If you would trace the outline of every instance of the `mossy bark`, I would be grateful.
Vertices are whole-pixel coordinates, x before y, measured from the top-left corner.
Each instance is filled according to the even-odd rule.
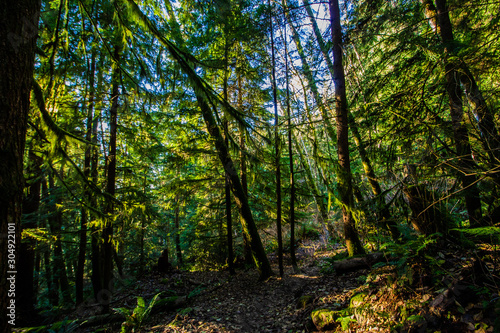
[[[348,111],[345,82],[345,75],[342,61],[343,57],[342,50],[342,33],[340,21],[340,10],[338,0],[330,0],[330,14],[332,34],[333,50],[333,69],[335,92],[335,104],[337,124],[337,148],[339,165],[339,169],[337,174],[338,184],[338,189],[342,206],[344,229],[344,235],[349,255],[364,254],[365,252],[358,235],[352,213],[353,203],[352,174],[350,165],[348,131]]]

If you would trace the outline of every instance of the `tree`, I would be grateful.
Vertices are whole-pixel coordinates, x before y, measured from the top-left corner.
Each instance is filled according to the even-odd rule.
[[[274,134],[275,163],[276,185],[276,208],[277,212],[276,216],[276,224],[278,248],[278,252],[279,272],[280,276],[283,276],[283,266],[282,231],[282,218],[281,179],[281,169],[280,160],[281,156],[280,149],[280,138],[279,129],[278,108],[277,89],[276,78],[276,66],[275,53],[274,36],[273,19],[271,3],[270,1],[268,2],[270,13],[270,30],[271,52],[272,89],[273,93],[274,123]]]
[[[468,131],[464,124],[464,116],[462,96],[462,92],[460,84],[459,64],[453,62],[452,58],[454,54],[454,40],[452,27],[449,16],[449,11],[445,0],[436,0],[437,22],[439,29],[438,29],[444,48],[445,57],[444,66],[446,82],[446,90],[448,94],[456,152],[458,160],[459,172],[458,176],[461,181],[464,188],[464,195],[470,223],[473,227],[479,225],[481,220],[481,204],[478,191],[476,186],[477,178],[474,174],[474,162],[471,155],[471,150]],[[431,10],[430,3],[427,9]],[[494,140],[490,142],[494,145]]]
[[[286,100],[287,132],[289,162],[290,176],[290,251],[291,263],[295,273],[300,271],[298,267],[295,252],[295,227],[296,223],[295,218],[295,208],[296,194],[295,181],[294,162],[293,143],[292,139],[293,135],[292,130],[291,107],[290,102],[289,73],[288,58],[289,58],[288,49],[287,32],[285,26],[284,37],[285,65],[286,94]]]
[[[30,102],[30,93],[32,84],[39,15],[41,0],[23,0],[9,3],[3,3],[0,9],[0,36],[2,45],[0,49],[0,70],[2,77],[0,85],[0,234],[8,237],[0,237],[0,310],[4,315],[0,325],[0,332],[10,332],[10,327],[15,324],[15,314],[7,322],[5,314],[13,313],[6,308],[15,301],[13,294],[9,294],[10,287],[7,278],[15,278],[15,273],[8,273],[16,270],[18,259],[18,245],[21,241],[21,224],[23,183],[23,161],[28,114]]]
[[[349,125],[362,162],[365,173],[379,207],[379,218],[382,223],[391,233],[393,239],[397,240],[401,235],[396,225],[391,218],[389,210],[386,204],[385,199],[382,193],[382,189],[376,175],[370,159],[366,151],[366,145],[363,141],[355,119],[351,112],[348,112]],[[333,63],[329,54],[328,53],[328,49],[317,23],[308,0],[304,0],[305,9],[313,27],[313,31],[322,55],[327,64],[328,69],[331,76],[334,77],[334,70]]]
[[[335,94],[335,104],[337,123],[337,144],[339,165],[338,176],[338,188],[342,205],[345,241],[350,256],[363,253],[365,252],[359,239],[355,226],[355,222],[352,215],[353,199],[352,184],[349,152],[348,129],[348,111],[345,82],[344,70],[342,60],[342,33],[340,19],[340,10],[338,0],[329,0],[332,36],[334,64],[333,62]]]

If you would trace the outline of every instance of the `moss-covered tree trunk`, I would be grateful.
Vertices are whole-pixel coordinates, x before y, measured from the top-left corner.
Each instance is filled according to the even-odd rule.
[[[332,35],[334,64],[333,62],[335,94],[335,103],[337,123],[337,146],[338,152],[339,168],[337,177],[338,181],[338,189],[342,206],[344,229],[344,234],[347,248],[350,256],[364,253],[364,249],[361,244],[357,231],[355,227],[355,222],[352,213],[353,201],[352,178],[350,165],[348,131],[348,110],[345,83],[345,77],[342,59],[342,34],[340,20],[340,10],[338,0],[330,0],[330,14]]]
[[[186,58],[186,54],[178,48],[183,45],[179,30],[173,32],[177,37],[178,46],[165,39],[162,35],[140,10],[138,6],[131,0],[121,0],[128,8],[141,24],[146,28],[157,38],[159,42],[165,46],[170,55],[176,62],[187,77],[194,92],[203,118],[208,132],[214,142],[215,149],[225,171],[229,176],[229,183],[237,206],[240,214],[240,221],[244,232],[248,238],[251,245],[253,258],[260,273],[260,280],[266,279],[272,275],[272,270],[255,223],[247,197],[244,191],[239,177],[220,129],[215,118],[216,111],[213,107],[216,100],[210,89],[205,83],[197,74]],[[171,20],[175,22],[175,16],[171,14]]]

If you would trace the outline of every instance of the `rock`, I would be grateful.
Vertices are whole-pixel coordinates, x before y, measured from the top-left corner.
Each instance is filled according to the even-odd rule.
[[[317,330],[321,331],[332,330],[339,326],[339,323],[336,321],[339,316],[339,311],[334,311],[330,309],[319,309],[315,310],[311,313],[311,318]]]

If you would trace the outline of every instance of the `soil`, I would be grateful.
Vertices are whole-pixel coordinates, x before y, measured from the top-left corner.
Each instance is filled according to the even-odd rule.
[[[331,270],[330,258],[342,251],[342,248],[327,249],[320,243],[312,241],[301,246],[296,253],[301,272],[294,272],[286,255],[283,278],[275,275],[266,281],[258,282],[258,273],[252,268],[239,267],[232,277],[228,271],[199,271],[193,272],[174,270],[168,273],[149,273],[117,292],[113,308],[123,307],[133,309],[137,303],[137,296],[143,297],[147,302],[156,294],[185,296],[187,300],[174,310],[153,314],[134,332],[318,332],[311,319],[312,310],[327,309],[344,314],[329,330],[334,332],[494,332],[495,320],[500,314],[500,298],[497,275],[499,264],[497,253],[490,248],[478,254],[477,250],[466,254],[463,250],[438,251],[434,259],[445,273],[434,271],[422,265],[421,259],[417,255],[408,261],[403,271],[395,262],[390,262],[367,269],[359,269],[351,273],[338,274]],[[99,307],[95,304],[83,304],[68,318],[86,318],[99,313]],[[120,332],[121,326],[119,322],[101,327],[78,329],[75,332]],[[270,259],[274,272],[278,272],[277,258],[271,254]]]

